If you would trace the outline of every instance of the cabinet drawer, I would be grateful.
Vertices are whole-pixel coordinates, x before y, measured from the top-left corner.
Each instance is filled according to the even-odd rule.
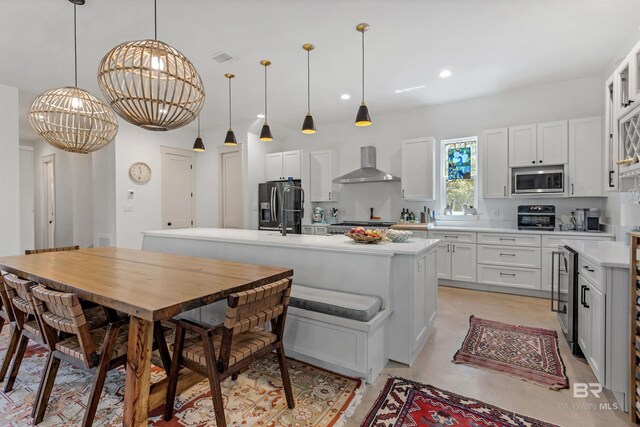
[[[431,239],[438,239],[443,240],[448,242],[459,243],[476,243],[476,233],[470,232],[454,232],[434,231],[430,231],[429,234]]]
[[[576,236],[571,235],[557,236],[552,236],[542,235],[542,247],[551,247],[556,248],[563,245],[563,240],[578,240],[601,241],[608,241],[612,239],[610,237],[590,236],[584,236],[580,235]]]
[[[302,234],[307,235],[313,235],[314,233],[314,226],[310,225],[302,225]]]
[[[515,288],[540,290],[540,269],[534,269],[492,266],[492,265],[479,264],[477,268],[478,283],[488,284],[490,285],[511,287]]]
[[[587,278],[597,289],[603,293],[606,293],[606,284],[604,274],[604,269],[599,265],[590,261],[582,256],[579,256],[578,263],[578,268],[579,274]]]
[[[525,247],[499,246],[492,245],[478,245],[478,263],[518,267],[541,268],[541,248]]]
[[[526,234],[488,233],[478,233],[478,237],[477,240],[479,244],[495,244],[513,246],[528,246],[532,247],[537,246],[539,247],[541,243],[540,235]]]
[[[314,226],[314,234],[317,235],[327,235],[328,233],[328,231],[327,226]]]

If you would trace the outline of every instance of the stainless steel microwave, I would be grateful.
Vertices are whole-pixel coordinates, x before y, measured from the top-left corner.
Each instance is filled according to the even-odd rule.
[[[564,169],[528,169],[514,170],[513,175],[513,194],[519,194],[555,193],[564,193]]]

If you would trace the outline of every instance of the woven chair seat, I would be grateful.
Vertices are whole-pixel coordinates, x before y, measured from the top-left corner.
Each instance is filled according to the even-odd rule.
[[[56,343],[56,349],[72,357],[82,361],[85,361],[84,355],[76,334],[72,337]],[[128,327],[120,327],[113,353],[111,357],[112,360],[124,355],[127,353],[128,337]],[[91,336],[94,347],[99,357],[103,345],[107,330],[107,326],[102,328],[94,329],[90,331]]]
[[[26,331],[30,332],[30,333],[39,337],[41,336],[41,333],[38,325],[36,320],[32,320],[32,321],[25,322],[23,326]]]
[[[229,364],[233,365],[270,344],[276,341],[277,336],[270,331],[260,328],[255,328],[251,330],[234,336],[232,343],[230,354]],[[206,366],[206,357],[201,337],[192,335],[185,338],[183,357],[196,363]],[[213,336],[214,346],[218,358],[222,342],[222,328],[218,328]]]

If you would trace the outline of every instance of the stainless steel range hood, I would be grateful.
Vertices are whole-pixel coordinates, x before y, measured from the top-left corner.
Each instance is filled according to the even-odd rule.
[[[376,148],[372,146],[368,146],[364,147],[361,147],[361,168],[358,169],[334,179],[333,182],[343,184],[349,184],[375,182],[385,182],[400,181],[400,178],[391,175],[376,168]]]

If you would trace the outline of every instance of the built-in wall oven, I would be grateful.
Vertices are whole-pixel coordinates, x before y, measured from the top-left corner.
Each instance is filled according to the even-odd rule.
[[[578,344],[578,253],[566,246],[560,246],[557,251],[552,252],[551,285],[551,310],[556,312],[563,333],[573,354],[578,356],[582,356],[582,352]]]
[[[537,168],[520,168],[518,169],[513,169],[513,194],[519,194],[564,193],[564,170],[561,168],[541,169]]]

